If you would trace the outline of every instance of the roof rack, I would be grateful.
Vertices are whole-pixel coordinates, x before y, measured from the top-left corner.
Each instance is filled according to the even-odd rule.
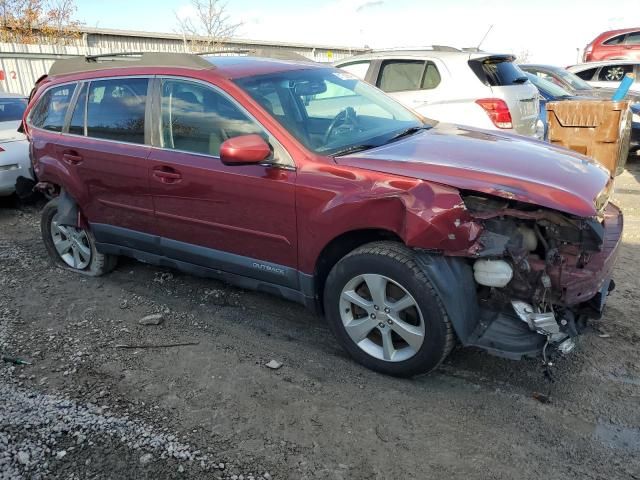
[[[457,48],[449,46],[439,45],[429,45],[425,46],[407,46],[387,48],[379,49],[373,49],[368,51],[371,52],[399,51],[422,50],[426,50],[444,52],[460,52],[461,50]]]
[[[213,64],[202,57],[197,55],[184,53],[150,52],[128,52],[124,53],[117,53],[97,55],[72,57],[58,60],[54,62],[49,71],[50,76],[99,70],[110,68],[119,68],[131,66],[155,66],[178,67],[197,69],[208,69],[215,68]]]

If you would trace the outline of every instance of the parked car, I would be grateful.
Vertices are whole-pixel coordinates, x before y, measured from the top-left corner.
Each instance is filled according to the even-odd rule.
[[[640,60],[640,28],[629,28],[625,29],[606,31],[599,35],[585,47],[583,58],[583,62],[588,62],[610,60]]]
[[[425,116],[439,121],[472,126],[487,129],[495,129],[540,138],[541,132],[538,122],[538,101],[536,89],[528,81],[525,75],[514,62],[514,57],[510,55],[494,54],[462,51],[449,47],[435,47],[424,50],[391,50],[375,52],[356,56],[336,62],[334,65],[378,87],[408,107]]]
[[[541,95],[540,104],[541,113],[540,117],[544,124],[545,140],[547,137],[547,130],[548,126],[547,122],[546,103],[552,101],[564,101],[587,100],[599,99],[596,97],[574,95],[560,86],[532,73],[527,73],[530,80],[536,87]],[[640,119],[637,112],[640,108],[640,104],[632,104],[632,112],[634,116],[632,126],[632,130],[630,138],[630,147],[629,152],[634,153],[640,149]]]
[[[635,75],[635,81],[630,90],[634,92],[640,92],[640,63],[632,61],[606,61],[604,62],[594,62],[576,65],[568,67],[567,70],[574,73],[581,78],[594,87],[606,87],[614,89],[618,87],[620,83],[626,74],[631,73]]]
[[[572,351],[579,328],[587,318],[600,315],[614,282],[610,281],[622,233],[622,213],[609,200],[613,184],[606,169],[576,153],[513,134],[429,122],[348,72],[318,64],[243,57],[204,57],[182,54],[143,54],[137,61],[98,57],[58,60],[38,85],[30,103],[24,127],[31,142],[35,169],[43,188],[57,195],[43,210],[41,228],[45,246],[57,265],[88,276],[101,275],[114,268],[120,254],[281,296],[322,312],[341,345],[360,363],[385,374],[408,376],[432,370],[449,354],[456,340],[510,358]]]
[[[519,66],[523,71],[534,74],[543,79],[558,85],[573,95],[591,97],[611,99],[616,90],[615,88],[599,87],[594,87],[578,76],[564,68],[555,66],[535,64],[520,64]],[[640,92],[629,92],[626,98],[630,100],[634,103],[640,103]]]
[[[24,96],[2,92],[0,96],[0,196],[7,196],[14,193],[17,179],[21,176],[32,178],[30,171],[31,167],[28,154],[28,143],[25,136],[17,131],[21,123],[24,112],[27,106],[27,100]]]

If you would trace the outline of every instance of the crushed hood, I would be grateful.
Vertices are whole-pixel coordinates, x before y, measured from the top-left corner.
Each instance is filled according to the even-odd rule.
[[[589,159],[577,153],[542,142],[514,135],[444,124],[439,124],[433,128],[390,144],[361,152],[335,158],[338,164],[351,166],[434,182],[466,190],[478,192],[537,205],[584,217],[597,215],[596,200],[600,193],[606,190],[611,179],[607,170]]]

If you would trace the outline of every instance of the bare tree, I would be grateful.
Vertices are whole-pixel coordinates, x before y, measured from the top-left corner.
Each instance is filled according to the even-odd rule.
[[[192,15],[187,15],[182,17],[176,14],[178,28],[184,39],[185,43],[185,47],[190,46],[192,51],[212,51],[219,50],[224,42],[234,36],[241,23],[234,23],[231,19],[226,10],[227,4],[219,0],[191,0]]]
[[[517,63],[524,64],[528,63],[530,60],[530,51],[527,49],[522,49],[516,57]]]
[[[78,37],[81,24],[73,18],[76,8],[74,0],[0,0],[0,41],[22,43],[35,43],[39,42],[54,43],[65,43],[71,39]]]

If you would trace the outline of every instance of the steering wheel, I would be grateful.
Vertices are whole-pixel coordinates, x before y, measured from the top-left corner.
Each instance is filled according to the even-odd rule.
[[[339,112],[333,119],[326,132],[324,138],[324,143],[328,144],[333,137],[345,133],[352,132],[358,128],[357,113],[353,107],[347,107]]]

